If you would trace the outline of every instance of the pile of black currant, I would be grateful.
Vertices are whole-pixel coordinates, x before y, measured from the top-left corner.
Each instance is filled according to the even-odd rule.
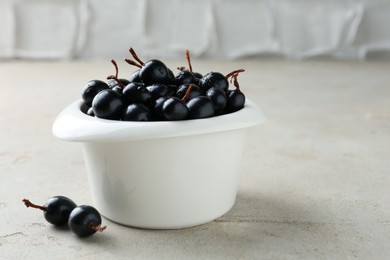
[[[175,75],[162,61],[155,59],[150,60],[144,63],[138,56],[133,48],[129,49],[133,59],[124,59],[127,63],[138,68],[128,79],[118,78],[118,65],[114,60],[110,60],[115,67],[116,74],[107,77],[107,81],[97,80],[90,80],[85,86],[82,93],[83,103],[80,110],[89,115],[105,119],[129,121],[165,121],[207,118],[234,112],[243,108],[245,104],[245,96],[240,89],[237,78],[244,69],[235,70],[225,75],[218,72],[210,72],[204,75],[193,71],[188,50],[186,50],[185,56],[188,63],[188,69],[184,67],[178,67],[179,72]],[[234,89],[229,89],[229,82],[234,85]]]
[[[43,211],[45,219],[50,223],[56,226],[62,226],[68,224],[72,232],[74,232],[77,236],[82,237],[87,237],[92,235],[98,231],[102,231],[107,227],[100,225],[102,221],[101,216],[97,210],[93,207],[88,205],[83,205],[77,206],[76,203],[67,197],[63,196],[55,196],[51,198],[42,206],[34,204],[28,199],[22,199],[23,203],[28,207],[39,209]]]

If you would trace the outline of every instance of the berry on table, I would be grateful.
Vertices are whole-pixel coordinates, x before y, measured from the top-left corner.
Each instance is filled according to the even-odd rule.
[[[87,237],[92,235],[98,231],[101,232],[107,227],[101,225],[102,219],[99,212],[95,208],[91,206],[85,205],[80,205],[73,209],[69,217],[68,223],[71,230],[75,234],[80,237]]]
[[[54,196],[47,201],[43,206],[41,206],[34,204],[28,199],[23,199],[22,202],[27,206],[25,207],[30,207],[42,210],[44,213],[44,218],[50,223],[57,226],[63,225],[68,223],[69,217],[72,211],[77,205],[70,199],[64,196]]]

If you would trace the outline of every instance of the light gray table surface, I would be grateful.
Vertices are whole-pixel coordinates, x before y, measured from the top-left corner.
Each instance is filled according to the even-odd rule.
[[[232,209],[222,217],[208,224],[180,230],[149,230],[125,227],[103,219],[108,229],[87,239],[79,239],[65,228],[55,228],[45,221],[41,212],[26,208],[21,201],[25,197],[42,204],[50,197],[56,195],[66,195],[81,204],[92,203],[80,144],[58,140],[51,134],[51,126],[58,113],[72,101],[79,98],[85,81],[97,78],[103,79],[115,71],[109,61],[0,61],[0,259],[390,259],[390,63],[381,61],[288,61],[266,60],[216,61],[194,60],[193,64],[194,69],[203,73],[212,70],[225,73],[241,67],[247,69],[239,78],[242,89],[248,97],[264,109],[269,117],[267,122],[249,130],[245,146],[236,203]],[[132,68],[120,63],[120,77],[129,76]],[[168,61],[170,67],[182,66],[184,61]]]

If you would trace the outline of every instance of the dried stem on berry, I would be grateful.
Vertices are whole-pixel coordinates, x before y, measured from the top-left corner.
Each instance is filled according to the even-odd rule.
[[[114,79],[123,90],[125,87],[125,86],[118,78],[118,73],[119,71],[118,66],[115,60],[114,61],[112,58],[111,63],[114,65],[116,73],[114,74],[116,75],[111,75],[106,78],[109,79]]]
[[[187,102],[190,95],[191,91],[193,87],[193,84],[190,84],[183,97],[182,96],[182,100],[185,104]]]
[[[234,86],[235,86],[238,91],[241,91],[239,85],[237,78],[239,74],[240,73],[237,73],[232,76]]]
[[[107,77],[107,79],[111,79],[115,80],[122,89],[124,89],[126,86],[116,77],[114,76],[116,75],[111,75]]]
[[[106,226],[97,225],[92,223],[89,227],[91,228],[89,229],[96,231],[101,232],[105,230],[106,228]]]
[[[181,71],[186,71],[187,70],[186,67],[182,66],[176,68]]]
[[[114,65],[115,69],[115,78],[118,78],[118,75],[119,71],[118,66],[115,60],[113,59],[112,58],[111,63]]]
[[[47,208],[46,207],[34,204],[29,200],[27,199],[23,199],[22,201],[25,205],[26,207],[30,207],[42,210],[43,211],[47,211]]]
[[[129,50],[129,51],[135,60],[138,61],[141,66],[145,65],[144,64],[144,63],[138,56],[133,48],[131,47]]]
[[[135,66],[139,68],[142,68],[142,66],[134,61],[130,59],[126,58],[123,60],[125,61],[129,64]]]
[[[186,49],[185,54],[185,56],[187,60],[189,67],[189,71],[192,72],[193,72],[190,58],[190,54],[188,49]]]
[[[243,69],[238,69],[236,70],[235,70],[229,73],[225,76],[227,79],[235,74],[240,73],[246,71]]]

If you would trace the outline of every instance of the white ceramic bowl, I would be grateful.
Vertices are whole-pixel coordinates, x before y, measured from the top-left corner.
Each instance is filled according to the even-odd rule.
[[[209,222],[228,212],[235,202],[246,128],[265,122],[266,117],[263,111],[248,99],[244,108],[234,113],[205,119],[177,121],[143,122],[126,122],[101,119],[89,116],[80,111],[82,101],[78,100],[67,107],[57,118],[53,126],[53,134],[62,140],[83,142],[84,154],[94,204],[102,215],[116,222],[135,227],[159,229],[168,229],[189,227]]]

